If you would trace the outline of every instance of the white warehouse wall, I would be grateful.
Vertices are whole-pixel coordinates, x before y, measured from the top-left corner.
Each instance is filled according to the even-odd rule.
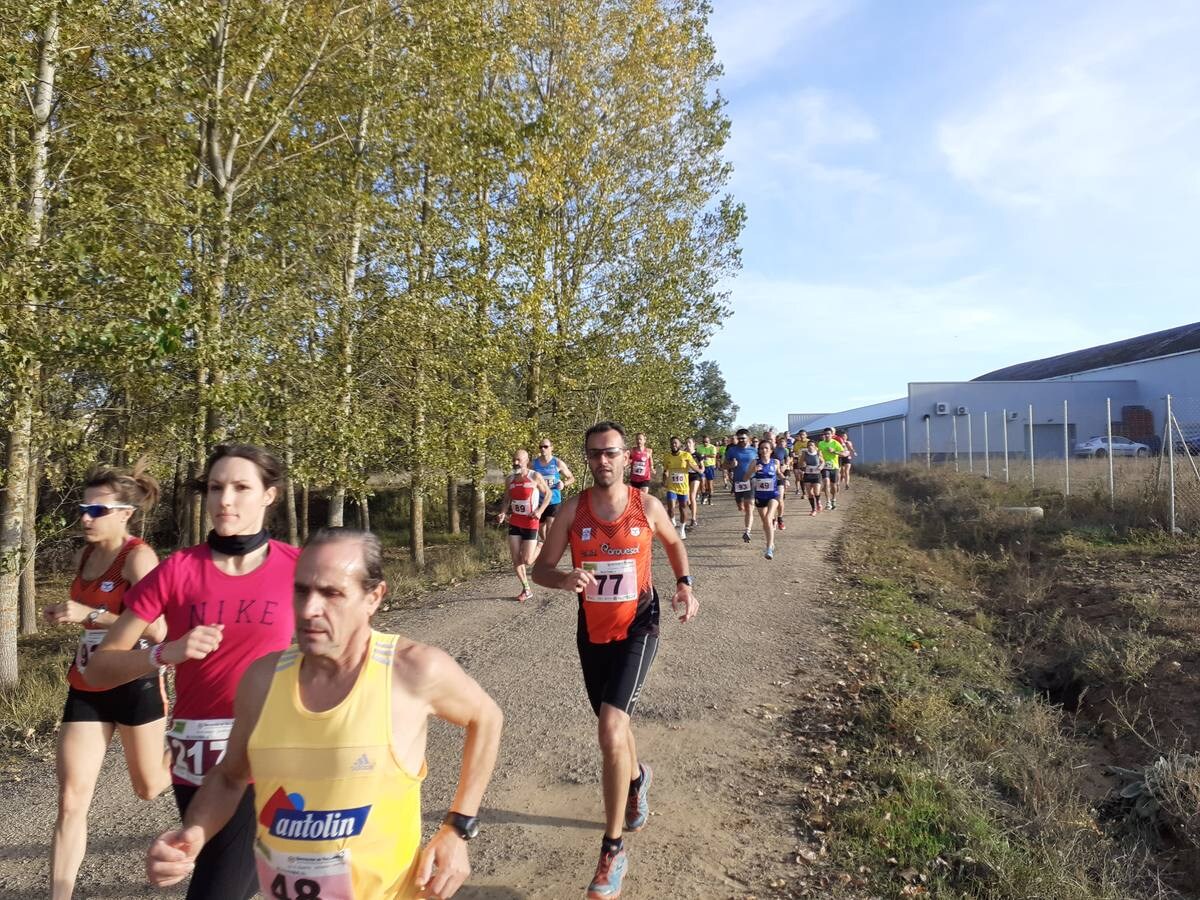
[[[1163,430],[1165,396],[1171,393],[1175,408],[1175,414],[1182,424],[1200,424],[1200,350],[1155,359],[1141,360],[1056,378],[1055,381],[1082,382],[1117,379],[1135,379],[1138,387],[1138,403],[1153,410],[1156,434]],[[1114,410],[1114,418],[1119,418],[1119,410]]]
[[[929,415],[929,450],[936,458],[953,454],[956,431],[960,455],[966,455],[970,446],[978,455],[985,448],[984,413],[988,414],[986,442],[991,454],[1002,453],[1004,436],[1004,410],[1011,414],[1007,424],[1009,453],[1025,454],[1028,441],[1028,406],[1034,406],[1034,455],[1062,457],[1063,453],[1063,400],[1068,401],[1068,424],[1074,427],[1073,442],[1106,432],[1106,398],[1111,398],[1113,419],[1119,418],[1122,405],[1136,405],[1142,402],[1137,382],[1130,380],[1072,381],[910,382],[907,421],[909,458],[923,458],[926,451],[926,426],[924,416]],[[940,415],[935,412],[936,403],[947,403],[951,414]],[[958,407],[966,407],[967,415],[954,415]]]

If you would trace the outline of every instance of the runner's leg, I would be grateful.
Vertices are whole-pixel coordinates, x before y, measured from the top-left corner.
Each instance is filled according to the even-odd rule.
[[[58,813],[51,842],[51,897],[55,900],[66,900],[72,896],[79,868],[86,852],[87,836],[87,815],[114,726],[110,722],[77,721],[63,723],[60,727],[56,765],[59,789]]]
[[[226,825],[208,840],[197,857],[186,895],[187,900],[249,900],[257,894],[259,889],[253,846],[257,827],[252,784],[244,793],[234,814]],[[182,818],[199,787],[175,784],[173,789]]]
[[[520,535],[510,534],[508,538],[510,553],[513,569],[521,585],[522,591],[527,590],[527,580],[524,562],[523,561],[523,545],[525,541]]]
[[[629,714],[605,702],[600,709],[598,732],[603,761],[603,773],[602,777],[606,827],[604,835],[615,840],[622,835],[626,803],[630,784],[635,772],[634,763],[635,754]]]
[[[171,784],[170,769],[170,751],[164,749],[164,738],[167,721],[165,717],[142,725],[133,726],[117,725],[131,782],[136,795],[144,800],[150,800],[162,793]]]

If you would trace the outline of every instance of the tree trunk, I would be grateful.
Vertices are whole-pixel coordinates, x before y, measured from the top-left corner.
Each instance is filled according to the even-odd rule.
[[[473,452],[474,462],[472,478],[471,512],[470,521],[470,541],[476,548],[481,548],[485,542],[486,516],[485,470],[479,461],[481,453],[477,450]]]
[[[459,491],[458,476],[450,475],[447,481],[447,529],[450,534],[456,535],[461,532],[459,505],[458,501]]]
[[[17,644],[21,547],[27,499],[35,397],[34,388],[38,382],[40,366],[36,360],[31,360],[15,373],[7,464],[5,471],[3,498],[0,502],[0,689],[18,684]],[[34,93],[29,171],[26,183],[27,199],[23,263],[27,271],[42,243],[47,200],[47,170],[59,37],[57,4],[51,4],[40,36],[37,78]],[[26,319],[25,325],[34,331],[37,307],[29,306],[20,310],[19,315]]]
[[[301,486],[301,500],[299,512],[299,535],[301,543],[307,542],[309,535],[309,520],[310,490],[308,484],[306,483]]]
[[[284,481],[285,499],[285,508],[288,532],[288,542],[295,546],[299,544],[299,539],[294,481],[291,474],[294,457],[290,428],[285,436],[285,462],[287,474]]]
[[[367,495],[364,494],[360,496],[358,503],[358,510],[359,528],[364,531],[371,531],[369,499]]]
[[[424,502],[422,480],[419,473],[413,472],[410,488],[410,551],[414,567],[419,571],[423,571],[425,566],[424,517]]]
[[[37,633],[36,558],[37,541],[36,534],[36,522],[41,474],[40,460],[35,456],[30,460],[27,499],[22,532],[22,548],[21,557],[22,565],[20,587],[20,632],[24,635]]]
[[[176,459],[172,487],[171,513],[175,531],[173,545],[177,548],[185,546],[187,522],[186,518],[188,506],[187,491],[188,487],[185,483],[186,460],[183,453],[176,453]]]
[[[327,525],[340,527],[344,525],[344,511],[346,496],[346,490],[344,486],[337,486],[330,493]]]

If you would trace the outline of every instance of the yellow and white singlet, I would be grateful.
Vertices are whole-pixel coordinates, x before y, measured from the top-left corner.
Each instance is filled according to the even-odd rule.
[[[421,838],[420,789],[426,770],[411,775],[396,759],[391,742],[393,663],[396,637],[372,631],[366,660],[349,695],[329,711],[313,712],[303,707],[299,693],[300,651],[294,646],[280,655],[264,706],[248,743],[257,817],[256,860],[263,897],[273,900],[376,900],[417,897],[414,878]]]

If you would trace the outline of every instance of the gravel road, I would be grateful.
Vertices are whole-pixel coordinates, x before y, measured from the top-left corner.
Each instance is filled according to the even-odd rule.
[[[773,561],[764,560],[761,531],[746,546],[731,499],[721,494],[713,507],[701,507],[701,525],[690,532],[687,545],[701,605],[698,619],[683,626],[664,609],[662,645],[634,718],[640,755],[656,768],[648,828],[627,838],[631,866],[624,898],[741,898],[789,895],[784,885],[797,849],[795,803],[799,788],[787,723],[804,693],[827,683],[832,641],[819,587],[830,574],[829,555],[846,510],[790,517]],[[500,759],[484,804],[482,836],[471,844],[473,876],[458,898],[580,898],[595,865],[602,826],[599,750],[574,647],[575,599],[563,593],[539,590],[533,602],[517,605],[515,577],[495,576],[429,595],[417,606],[382,614],[375,627],[407,633],[447,649],[494,697],[507,715]],[[155,891],[144,883],[142,856],[152,837],[178,820],[169,794],[148,803],[138,802],[130,790],[118,747],[110,749],[91,815],[91,839],[75,896],[85,898],[182,897],[182,892]],[[0,778],[0,900],[46,896],[46,852],[56,804],[52,763],[33,762]],[[430,775],[424,790],[425,825],[435,827],[452,795],[462,737],[456,730],[434,722],[428,752]],[[673,578],[660,551],[654,567],[660,595],[670,597]]]

